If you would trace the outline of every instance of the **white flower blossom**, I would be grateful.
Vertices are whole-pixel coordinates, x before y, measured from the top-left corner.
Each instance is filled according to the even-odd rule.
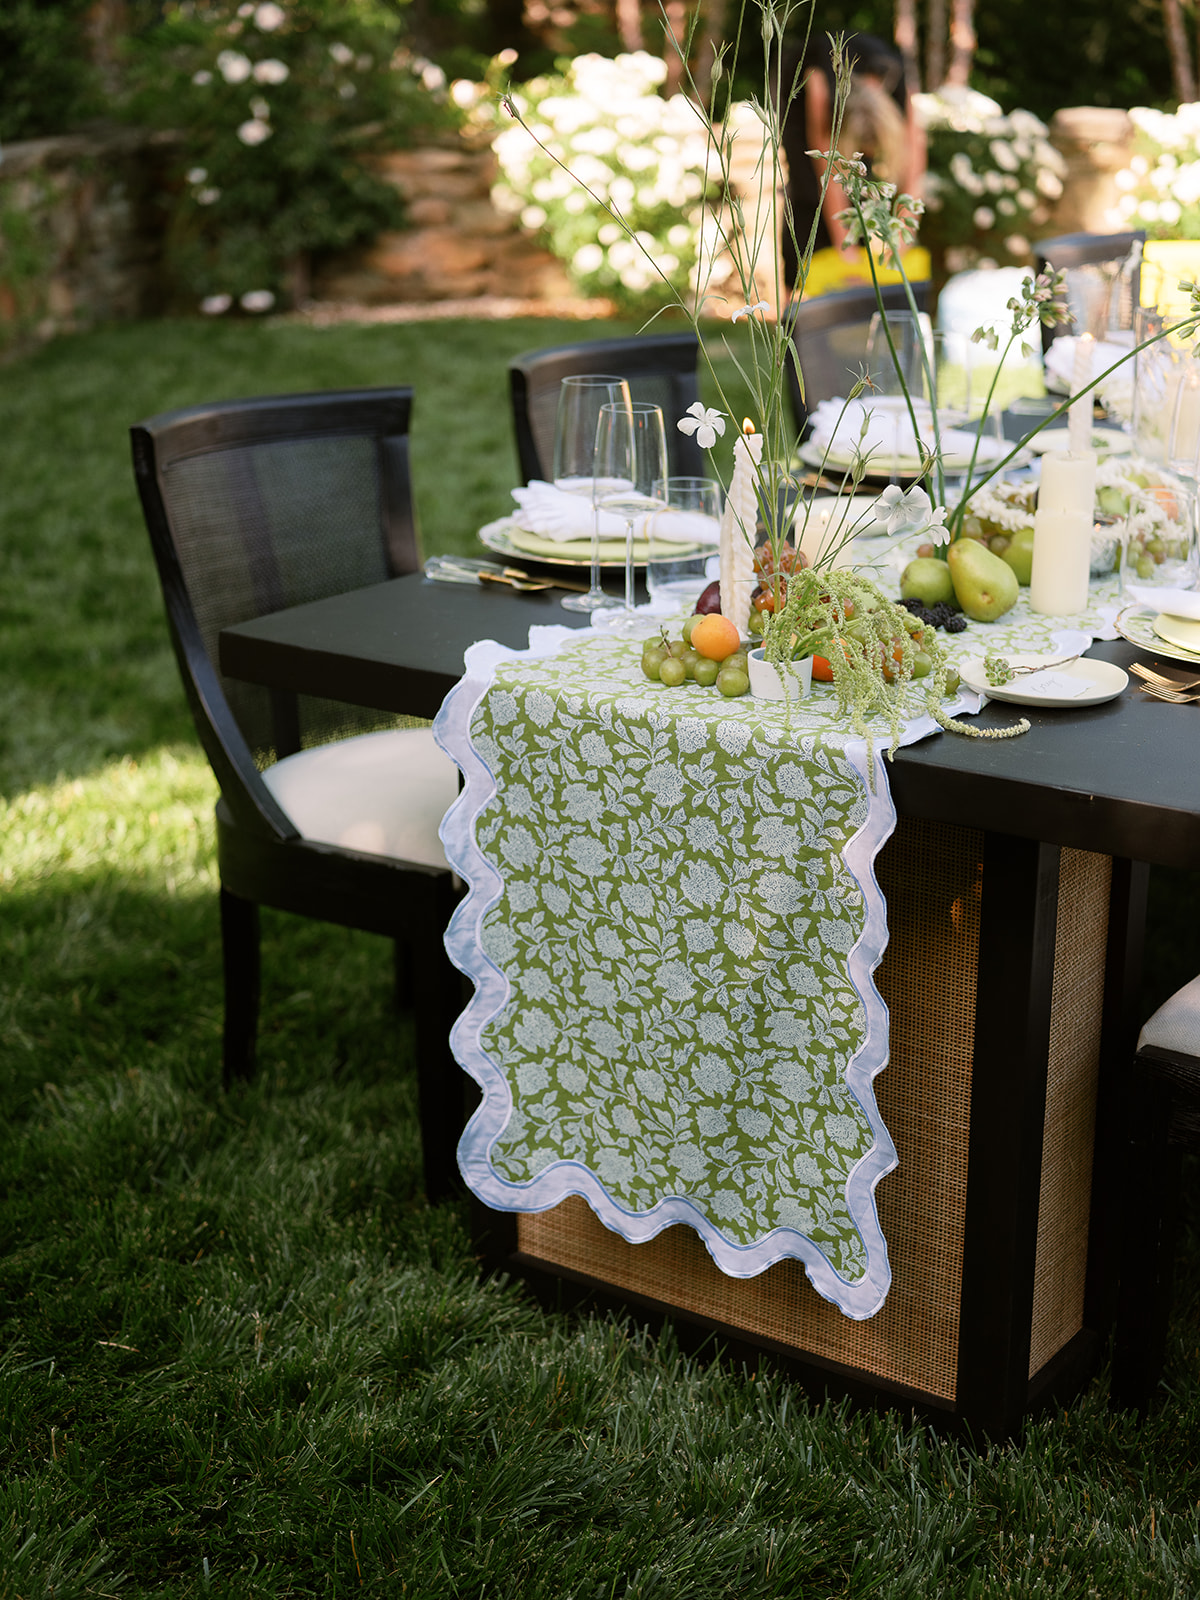
[[[981,231],[986,231],[994,225],[995,215],[991,208],[984,206],[979,206],[973,213],[973,222],[975,227]]]
[[[233,302],[232,295],[222,293],[208,296],[200,301],[200,310],[206,315],[213,316],[222,314],[231,308]]]
[[[328,53],[337,65],[348,66],[354,59],[354,51],[342,42],[336,41],[328,46]]]
[[[256,82],[267,85],[278,85],[284,83],[288,78],[290,74],[288,66],[283,61],[273,58],[266,58],[255,63],[253,70],[253,76]]]
[[[770,308],[767,302],[760,301],[750,305],[746,305],[736,310],[731,313],[731,322],[735,323],[742,317],[749,318],[760,312],[769,312]]]
[[[192,76],[191,82],[197,86],[206,86],[212,83],[213,79],[212,73],[206,69],[199,69]]]
[[[242,53],[230,50],[224,50],[218,54],[216,65],[227,83],[235,85],[246,81],[252,74],[252,64],[249,58]]]
[[[275,296],[271,291],[264,289],[248,291],[240,297],[239,303],[243,310],[253,313],[262,313],[270,310],[275,305]]]
[[[886,525],[888,536],[918,534],[942,526],[946,513],[945,507],[933,508],[929,495],[917,485],[906,492],[896,485],[890,485],[880,494],[875,507],[875,518]]]
[[[706,408],[702,402],[697,401],[690,406],[686,416],[677,422],[677,429],[686,435],[695,435],[697,444],[703,449],[711,449],[715,445],[717,437],[724,434],[725,428],[724,412],[711,408]]]
[[[259,145],[271,136],[272,130],[268,123],[258,118],[253,118],[240,124],[237,130],[237,136],[241,142],[248,146],[253,147]]]
[[[208,174],[206,168],[197,166],[191,169],[186,174],[187,182],[195,186],[201,185],[206,181]]]
[[[254,19],[256,27],[262,32],[274,32],[286,22],[287,18],[286,13],[280,5],[273,0],[265,0],[254,9]]]
[[[268,102],[259,96],[250,101],[250,107],[253,117],[262,121],[269,121],[270,115],[270,107]]]

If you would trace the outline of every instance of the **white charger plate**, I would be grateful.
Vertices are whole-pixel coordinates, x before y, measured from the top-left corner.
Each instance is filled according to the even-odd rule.
[[[1189,665],[1200,664],[1200,648],[1193,650],[1165,642],[1155,631],[1156,610],[1136,602],[1122,609],[1116,618],[1114,626],[1119,635],[1136,646],[1157,657]]]
[[[1090,447],[1103,456],[1114,456],[1132,453],[1132,438],[1121,430],[1094,428],[1091,433]],[[1032,436],[1025,441],[1025,448],[1037,456],[1056,450],[1065,451],[1069,449],[1069,428],[1056,426]]]
[[[1200,654],[1200,621],[1167,613],[1160,613],[1154,617],[1152,624],[1154,633],[1171,645]]]
[[[1120,668],[1106,661],[1081,658],[1056,668],[1053,663],[1061,659],[1061,654],[1006,654],[1004,658],[1014,667],[1045,665],[1052,670],[1042,680],[1041,675],[1022,676],[1003,686],[993,686],[988,681],[983,657],[972,656],[956,663],[961,679],[967,686],[991,699],[1031,707],[1072,709],[1098,705],[1116,698],[1128,684],[1128,675]],[[1066,692],[1064,681],[1078,688],[1079,692]]]
[[[523,561],[534,560],[546,565],[577,569],[591,566],[591,541],[552,541],[522,529],[509,519],[502,519],[479,530],[478,537],[485,547],[506,557]],[[599,546],[600,564],[604,567],[623,567],[625,560],[625,541],[601,539]],[[643,541],[634,540],[633,551],[635,566],[645,566],[649,555],[649,546]]]

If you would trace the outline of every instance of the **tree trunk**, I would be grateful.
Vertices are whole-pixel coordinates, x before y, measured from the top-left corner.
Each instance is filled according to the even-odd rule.
[[[624,51],[630,52],[643,50],[643,39],[641,27],[640,0],[616,0],[616,18],[618,34]]]
[[[1183,18],[1180,0],[1163,0],[1164,25],[1171,65],[1173,85],[1177,100],[1182,104],[1196,101],[1196,80],[1193,68],[1189,41]]]
[[[926,30],[926,82],[930,91],[934,92],[945,83],[947,26],[946,0],[928,0]]]
[[[687,13],[685,0],[666,0],[664,7],[667,26],[664,36],[664,58],[667,70],[663,91],[669,96],[678,92],[684,70],[687,41]]]
[[[713,61],[722,42],[727,0],[701,0],[701,20],[698,32],[698,43],[693,74],[700,100],[705,105],[709,104]]]
[[[950,84],[963,87],[968,85],[976,43],[976,36],[973,24],[974,0],[952,0],[951,24],[950,28],[951,60],[946,80]]]
[[[917,37],[917,24],[915,0],[896,0],[894,31],[895,43],[903,61],[905,85],[910,95],[920,92],[921,87]]]

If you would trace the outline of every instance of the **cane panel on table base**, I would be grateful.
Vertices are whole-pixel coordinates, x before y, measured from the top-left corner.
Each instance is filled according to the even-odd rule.
[[[1083,1326],[1084,1302],[1108,913],[1112,868],[1110,857],[1065,848],[1061,853],[1050,1045],[1049,1049],[1029,1374],[1032,1378]]]
[[[893,1285],[881,1312],[867,1321],[853,1322],[813,1291],[799,1262],[784,1261],[755,1278],[737,1280],[718,1272],[697,1235],[686,1226],[671,1227],[647,1244],[631,1245],[599,1223],[584,1201],[574,1197],[547,1212],[516,1217],[518,1251],[538,1265],[561,1268],[719,1324],[951,1404],[955,1400],[984,836],[975,829],[903,819],[875,865],[889,908],[890,942],[875,979],[891,1013],[891,1063],[875,1082],[881,1112],[896,1144],[900,1166],[880,1183],[876,1196],[893,1270]],[[1081,1328],[1096,1070],[1110,864],[1108,858],[1065,849],[1062,853],[1052,1033],[1035,1291],[1032,1372]]]

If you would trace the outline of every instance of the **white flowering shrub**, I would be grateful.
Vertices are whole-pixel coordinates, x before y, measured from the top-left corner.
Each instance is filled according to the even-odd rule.
[[[584,294],[609,296],[625,307],[661,303],[669,297],[662,280],[683,296],[694,284],[706,187],[707,137],[697,109],[683,94],[664,99],[657,91],[667,72],[662,59],[640,52],[610,59],[592,54],[575,58],[564,75],[534,78],[511,95],[530,132],[514,120],[493,141],[500,171],[492,196],[499,209],[518,216],[524,228],[541,234]],[[604,201],[625,220],[629,233],[591,197]]]
[[[961,270],[987,258],[999,264],[1023,264],[1030,255],[1030,234],[1049,220],[1051,204],[1062,194],[1065,165],[1059,152],[1049,143],[1047,126],[1031,113],[1017,109],[1005,116],[996,102],[976,91],[946,87],[936,93],[915,96],[916,110],[927,133],[928,167],[925,183],[926,212],[921,225],[921,243],[942,256],[951,271]]]
[[[171,129],[175,176],[167,235],[167,268],[180,302],[217,315],[235,306],[258,313],[275,306],[299,263],[319,252],[347,247],[403,222],[403,206],[395,189],[370,169],[371,155],[411,143],[416,130],[459,118],[442,93],[445,80],[436,67],[404,56],[402,24],[383,0],[183,0],[165,7],[162,22],[142,41],[135,69],[141,85],[134,108],[140,119]]]
[[[1173,114],[1138,106],[1129,112],[1135,128],[1134,153],[1128,166],[1114,175],[1120,198],[1105,219],[1115,228],[1144,228],[1150,238],[1200,240],[1200,103],[1185,103]]]

